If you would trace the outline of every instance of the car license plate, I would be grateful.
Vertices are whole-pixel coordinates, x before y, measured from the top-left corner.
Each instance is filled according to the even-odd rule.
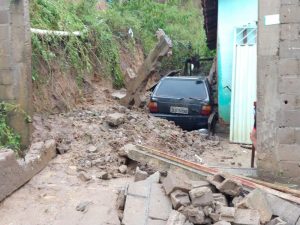
[[[188,114],[188,108],[184,107],[175,107],[171,106],[170,109],[170,113],[184,114]]]

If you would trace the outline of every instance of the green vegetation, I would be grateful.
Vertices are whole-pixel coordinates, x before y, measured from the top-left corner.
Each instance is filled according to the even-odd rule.
[[[113,77],[115,87],[122,87],[123,81],[119,61],[119,52],[120,46],[128,48],[130,50],[136,43],[140,43],[146,55],[155,46],[156,40],[155,33],[158,28],[164,29],[173,41],[173,56],[164,61],[162,70],[182,68],[184,60],[189,56],[196,54],[203,56],[210,56],[214,54],[208,50],[205,44],[205,36],[203,28],[201,12],[199,8],[195,6],[192,0],[172,0],[167,3],[162,4],[152,0],[122,1],[125,3],[119,3],[116,1],[105,11],[99,11],[96,7],[96,0],[81,0],[77,1],[63,0],[30,0],[30,6],[31,26],[34,28],[50,30],[75,31],[81,31],[85,34],[79,37],[74,36],[64,37],[60,37],[52,35],[45,35],[43,36],[34,34],[32,37],[33,55],[33,80],[39,80],[39,68],[41,64],[46,65],[49,73],[51,74],[53,62],[59,62],[61,70],[68,69],[75,73],[80,84],[84,75],[94,70],[99,70],[105,75]],[[130,27],[133,31],[135,39],[131,39],[128,34]]]
[[[14,105],[2,102],[1,104],[0,102],[0,148],[3,147],[9,148],[13,150],[19,155],[20,151],[20,136],[14,132],[12,128],[8,125],[7,120],[8,113],[14,111],[18,111],[18,108]]]

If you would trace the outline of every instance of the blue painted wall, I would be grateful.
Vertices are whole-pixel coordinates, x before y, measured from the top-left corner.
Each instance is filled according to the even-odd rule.
[[[218,45],[217,49],[218,57],[218,90],[219,112],[221,119],[228,123],[230,122],[230,113],[231,93],[232,67],[233,55],[234,31],[235,27],[246,25],[251,22],[252,24],[258,20],[258,0],[219,0],[218,11]]]

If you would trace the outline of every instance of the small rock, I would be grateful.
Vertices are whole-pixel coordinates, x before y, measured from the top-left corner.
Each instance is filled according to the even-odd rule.
[[[125,174],[127,171],[127,166],[125,165],[121,165],[118,169],[120,173]]]
[[[88,153],[93,153],[97,152],[97,147],[93,145],[90,145],[87,150]]]
[[[144,180],[148,177],[148,173],[144,171],[140,170],[140,169],[138,166],[136,169],[134,181],[136,182],[139,181]]]
[[[113,127],[117,127],[125,122],[125,115],[121,113],[115,113],[108,115],[106,118],[107,123],[111,126]]]
[[[88,208],[89,205],[92,204],[92,201],[85,201],[80,203],[76,206],[76,210],[78,211],[85,212],[83,213],[87,212]]]
[[[109,174],[106,172],[100,172],[97,176],[97,178],[105,180],[109,180],[110,178]]]
[[[91,180],[91,175],[90,177],[87,173],[83,172],[81,172],[78,174],[78,178],[83,181],[85,182]]]

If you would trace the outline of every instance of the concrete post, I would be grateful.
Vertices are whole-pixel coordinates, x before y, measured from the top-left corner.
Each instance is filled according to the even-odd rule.
[[[31,41],[30,32],[29,9],[29,5],[28,0],[2,0],[0,8],[0,101],[3,101],[16,104],[30,116],[32,115],[32,92],[31,69]],[[21,135],[21,145],[23,149],[29,145],[31,133],[31,124],[26,122],[23,114],[19,113],[12,113],[9,118],[11,126],[14,128],[17,133]]]

